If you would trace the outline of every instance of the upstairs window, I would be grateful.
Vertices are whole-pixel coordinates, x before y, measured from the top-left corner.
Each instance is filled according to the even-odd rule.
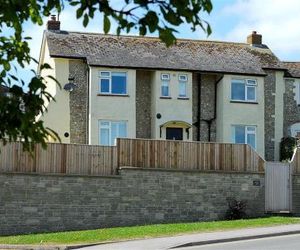
[[[169,97],[170,95],[169,87],[170,83],[170,74],[161,74],[161,96],[164,97]]]
[[[240,101],[256,102],[256,99],[257,84],[256,80],[250,79],[243,80],[241,79],[233,79],[231,83],[231,100]]]
[[[256,149],[256,126],[251,126],[237,125],[233,125],[232,128],[232,142],[234,143],[249,144],[252,148]]]
[[[127,76],[126,72],[115,72],[105,71],[101,71],[100,74],[99,93],[102,94],[111,94],[122,95],[127,94]]]
[[[179,97],[187,97],[187,88],[188,76],[185,74],[181,74],[183,75],[179,75]]]
[[[99,123],[99,139],[100,145],[109,146],[117,145],[116,144],[116,138],[123,138],[127,137],[127,122],[125,121],[108,121],[100,120]]]

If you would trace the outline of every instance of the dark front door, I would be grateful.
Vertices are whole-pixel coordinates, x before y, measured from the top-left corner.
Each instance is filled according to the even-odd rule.
[[[183,129],[181,128],[166,128],[166,139],[171,140],[183,140]]]

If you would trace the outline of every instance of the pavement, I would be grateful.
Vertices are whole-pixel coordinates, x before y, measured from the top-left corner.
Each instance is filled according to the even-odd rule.
[[[41,246],[34,245],[30,246],[10,245],[0,245],[0,249],[10,249],[55,250],[80,249],[83,250],[151,250],[181,249],[215,249],[210,247],[219,243],[226,244],[245,241],[271,238],[277,237],[275,238],[286,236],[298,236],[298,247],[300,240],[300,224],[293,224],[291,225],[287,225],[268,227],[254,228],[225,231],[205,233],[186,234],[177,236],[146,239],[125,241],[110,243],[104,243],[89,245],[61,246],[47,246],[39,245]],[[240,249],[238,248],[227,248],[230,249]],[[288,248],[280,248],[284,250]]]
[[[74,249],[91,250],[151,250],[182,249],[186,248],[187,250],[191,247],[208,245],[212,244],[246,240],[255,239],[259,239],[269,237],[300,234],[300,224],[295,224],[293,225],[288,225],[268,227],[256,228],[234,230],[218,232],[204,233],[192,234],[169,237],[165,237],[149,239],[137,240],[128,241],[97,245],[82,247],[77,247]]]

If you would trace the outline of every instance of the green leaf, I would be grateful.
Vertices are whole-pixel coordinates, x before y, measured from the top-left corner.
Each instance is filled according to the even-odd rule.
[[[107,34],[110,30],[111,24],[109,19],[106,14],[105,16],[104,14],[104,33]]]
[[[84,16],[83,22],[83,26],[86,27],[88,25],[89,19],[88,15],[85,13]]]

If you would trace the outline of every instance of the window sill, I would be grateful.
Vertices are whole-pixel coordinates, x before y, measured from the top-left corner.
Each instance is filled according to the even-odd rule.
[[[129,95],[127,94],[97,94],[97,96],[103,96],[118,97],[129,97]]]
[[[178,100],[189,100],[189,97],[177,97]]]
[[[244,101],[234,100],[230,100],[230,103],[235,103],[250,104],[258,104],[258,102],[252,101]]]
[[[160,99],[172,99],[172,97],[168,96],[161,96]]]

